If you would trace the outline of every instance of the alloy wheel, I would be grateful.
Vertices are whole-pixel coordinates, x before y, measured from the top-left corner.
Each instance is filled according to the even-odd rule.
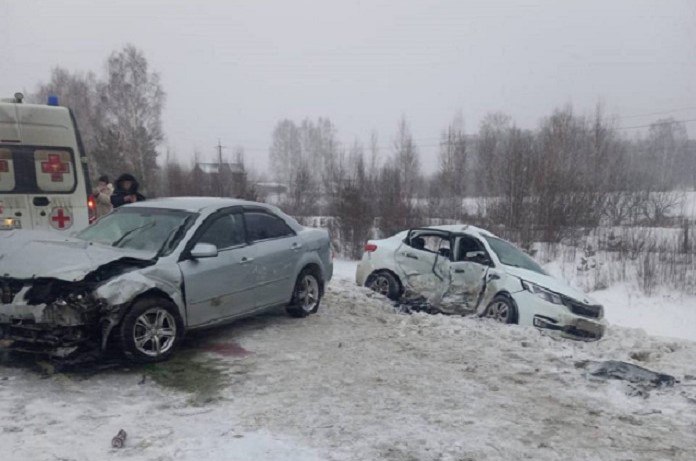
[[[305,274],[300,282],[297,298],[298,303],[305,312],[311,313],[317,306],[319,302],[320,296],[319,284],[316,278],[310,274]]]
[[[146,311],[137,318],[133,327],[133,336],[135,348],[140,352],[151,357],[156,357],[166,353],[174,346],[177,334],[177,329],[176,322],[172,314],[165,309],[156,307]]]
[[[499,322],[504,323],[508,323],[511,310],[507,303],[501,301],[497,301],[489,306],[486,313],[486,317],[491,318]]]

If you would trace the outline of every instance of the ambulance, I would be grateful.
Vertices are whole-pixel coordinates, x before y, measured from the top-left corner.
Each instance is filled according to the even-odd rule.
[[[89,225],[95,218],[96,204],[90,194],[87,169],[87,160],[73,114],[68,108],[60,107],[56,97],[50,96],[46,105],[23,103],[23,95],[17,92],[13,98],[0,100],[0,235],[4,232],[32,229],[68,235]]]

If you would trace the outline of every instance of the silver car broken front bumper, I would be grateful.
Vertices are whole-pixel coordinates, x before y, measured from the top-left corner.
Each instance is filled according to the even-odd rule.
[[[102,307],[100,303],[87,296],[76,296],[67,301],[61,299],[49,304],[30,304],[24,301],[25,295],[29,287],[24,287],[14,295],[12,303],[0,303],[0,350],[8,350],[44,354],[57,357],[67,357],[82,346],[92,343],[90,348],[99,350],[100,340],[100,318]]]

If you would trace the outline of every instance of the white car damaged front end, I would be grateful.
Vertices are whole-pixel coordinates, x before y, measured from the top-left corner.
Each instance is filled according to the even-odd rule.
[[[481,316],[486,316],[494,298],[501,294],[506,294],[515,305],[518,324],[537,327],[548,332],[554,332],[568,338],[583,340],[596,340],[602,338],[606,329],[603,307],[583,293],[549,276],[543,275],[517,268],[503,266],[502,270],[493,272],[502,275],[499,279],[489,281],[486,285],[485,293],[477,308],[477,313]]]

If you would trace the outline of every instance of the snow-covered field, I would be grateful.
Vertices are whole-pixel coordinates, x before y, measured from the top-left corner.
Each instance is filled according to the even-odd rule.
[[[249,319],[189,340],[173,361],[155,366],[87,373],[56,374],[45,377],[27,366],[0,365],[0,444],[3,460],[400,460],[696,460],[696,342],[650,336],[641,330],[612,326],[602,342],[586,343],[555,339],[530,328],[506,326],[475,318],[396,314],[384,300],[352,284],[354,263],[340,262],[319,313],[306,319],[290,319],[280,312]],[[681,383],[638,397],[626,382],[591,380],[576,365],[580,360],[625,360],[675,376]],[[121,427],[129,434],[124,449],[111,449],[110,440]],[[607,299],[622,300],[619,292],[607,294]]]

